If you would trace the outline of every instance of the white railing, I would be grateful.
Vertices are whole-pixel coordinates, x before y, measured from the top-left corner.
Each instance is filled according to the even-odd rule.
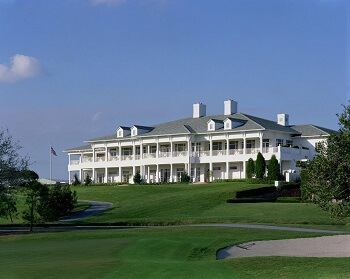
[[[203,157],[210,156],[210,150],[203,150],[205,151],[200,151],[199,154],[199,156]]]
[[[70,163],[70,165],[79,165],[80,161],[81,160],[71,160]]]
[[[135,160],[140,160],[141,156],[142,155],[137,154],[139,155],[135,155]]]
[[[230,155],[243,154],[243,149],[230,149],[229,152]]]
[[[159,157],[171,157],[171,152],[159,152]]]
[[[133,159],[133,155],[122,155],[121,158],[121,160],[132,160]]]
[[[118,161],[119,160],[119,156],[110,156],[108,159],[108,161]]]
[[[104,156],[102,157],[96,157],[96,162],[100,162],[105,161],[105,157]]]
[[[259,149],[255,148],[246,148],[246,154],[257,154],[259,151]]]
[[[187,156],[187,153],[189,152],[185,151],[174,151],[173,153],[173,157],[183,157]]]
[[[156,158],[156,153],[144,153],[143,156],[144,159],[151,158]]]
[[[220,156],[228,154],[227,153],[227,151],[225,150],[213,150],[212,153],[213,156]]]
[[[83,157],[82,160],[83,163],[88,162],[92,162],[93,160],[93,158],[91,157]]]

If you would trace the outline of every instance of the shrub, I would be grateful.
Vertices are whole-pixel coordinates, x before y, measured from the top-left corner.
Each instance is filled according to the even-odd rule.
[[[185,170],[181,175],[181,181],[182,183],[186,183],[190,182],[190,177]]]
[[[302,146],[302,149],[306,150],[310,150],[308,149],[310,148]]]
[[[248,190],[238,191],[236,193],[236,198],[249,198],[262,195],[276,192],[276,187],[274,186],[268,186],[266,187],[256,188]]]
[[[77,174],[74,174],[72,185],[75,186],[82,184],[81,183],[79,179]]]
[[[142,178],[139,172],[137,171],[133,178],[133,182],[136,184],[141,184],[142,180]]]
[[[248,178],[252,178],[254,176],[255,172],[255,164],[253,159],[251,158],[250,158],[247,163],[246,170],[246,177]]]
[[[292,145],[292,148],[297,149],[299,149],[299,146],[294,145],[293,147]]]
[[[253,203],[270,202],[275,202],[276,200],[276,198],[241,198],[239,199],[229,199],[225,202],[230,203]]]
[[[281,147],[290,147],[290,145],[288,144],[281,144]]]
[[[269,162],[268,167],[268,178],[272,180],[277,180],[279,179],[281,175],[280,170],[280,164],[279,164],[277,159],[276,158],[273,154]]]
[[[92,184],[92,180],[90,176],[87,174],[85,180],[84,178],[84,183],[87,187],[88,186]]]
[[[257,156],[257,159],[255,165],[255,170],[256,178],[258,178],[262,179],[264,177],[266,170],[266,162],[264,156],[259,152]]]

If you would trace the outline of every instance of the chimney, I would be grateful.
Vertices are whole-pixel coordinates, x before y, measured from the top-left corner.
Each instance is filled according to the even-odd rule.
[[[231,115],[237,113],[237,108],[238,104],[237,102],[230,99],[226,101],[224,101],[224,114],[227,115]]]
[[[287,114],[279,114],[277,115],[278,121],[276,122],[280,125],[285,126],[289,126],[289,115]]]
[[[205,116],[206,116],[206,105],[199,102],[195,104],[193,104],[193,118],[199,118]]]

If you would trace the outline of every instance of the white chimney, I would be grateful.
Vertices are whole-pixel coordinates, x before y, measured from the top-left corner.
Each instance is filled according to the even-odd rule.
[[[231,115],[237,113],[237,108],[238,104],[237,102],[230,99],[226,101],[224,101],[224,114],[227,115]]]
[[[193,118],[199,118],[205,116],[206,116],[206,105],[199,102],[200,103],[193,104]]]
[[[279,114],[277,115],[278,121],[276,122],[280,125],[285,126],[289,126],[289,115],[287,114]]]

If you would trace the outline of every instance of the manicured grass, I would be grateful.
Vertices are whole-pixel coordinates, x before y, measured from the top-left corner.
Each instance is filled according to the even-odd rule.
[[[260,187],[256,184],[252,185],[240,182],[232,183],[215,183],[203,185],[183,185],[135,186],[82,186],[73,188],[77,191],[79,199],[113,202],[113,208],[99,215],[87,218],[83,222],[133,224],[170,224],[203,223],[247,223],[278,224],[302,226],[331,226],[344,227],[345,221],[337,221],[331,218],[328,213],[323,211],[315,205],[307,203],[258,203],[230,204],[225,201],[235,196],[235,191]]]
[[[122,230],[94,231],[79,231],[73,232],[7,236],[0,237],[0,273],[2,278],[134,278],[307,278],[350,278],[350,272],[348,268],[349,259],[345,258],[335,259],[266,257],[264,258],[236,259],[221,261],[215,259],[216,251],[220,248],[237,243],[260,240],[318,236],[321,234],[264,230],[221,228],[200,228],[178,227],[176,228],[161,228]]]

